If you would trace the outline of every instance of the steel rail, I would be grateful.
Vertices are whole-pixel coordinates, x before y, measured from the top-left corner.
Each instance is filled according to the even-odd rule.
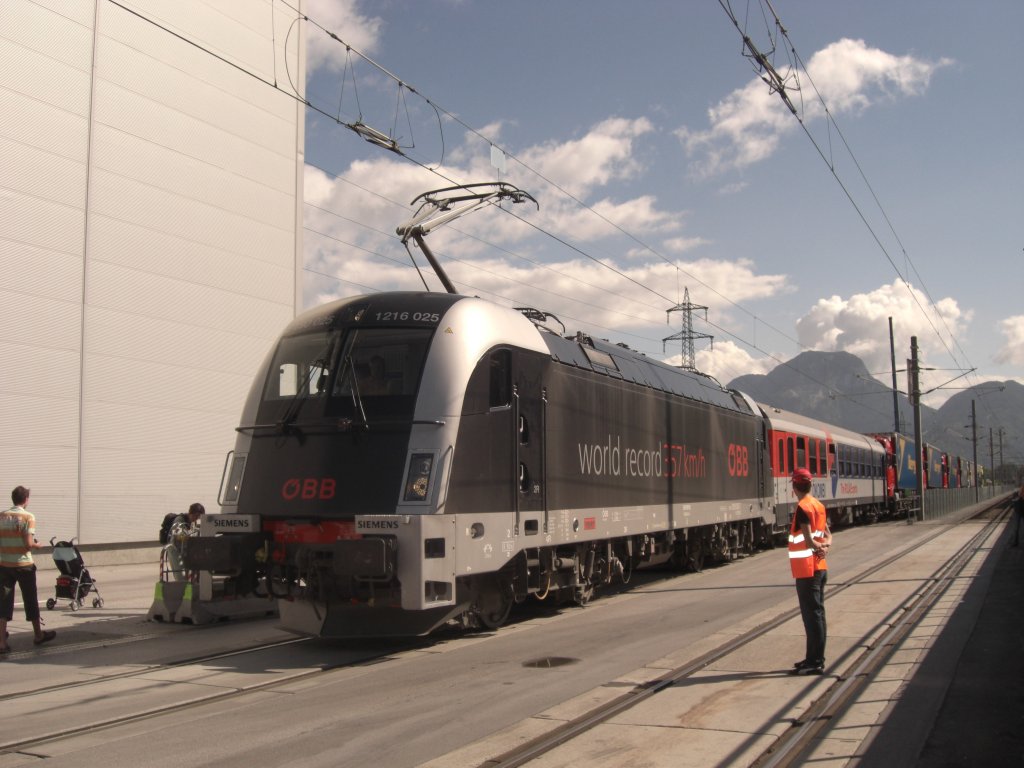
[[[1003,523],[1008,515],[1006,509],[999,516],[991,520],[944,563],[915,597],[912,604],[905,607],[903,615],[893,622],[857,660],[851,669],[816,700],[790,730],[785,733],[759,758],[751,764],[751,768],[785,768],[796,765],[802,765],[822,732],[854,702],[859,694],[868,686],[904,641],[960,576],[999,524]]]
[[[696,659],[674,668],[655,680],[638,685],[629,691],[562,724],[551,731],[479,764],[478,768],[516,768],[536,759],[627,710],[655,696],[660,692],[675,685],[736,650],[762,637],[772,630],[799,615],[799,608],[789,610],[704,654]],[[874,576],[879,569],[895,563],[945,533],[949,526],[942,527],[880,562],[873,564],[839,586],[829,591],[830,598]],[[969,542],[924,580],[935,583],[948,568],[950,562],[982,534],[977,534]],[[813,708],[802,719],[814,722],[820,715],[811,715]],[[974,518],[1001,503],[1001,501],[975,513]],[[855,662],[855,671],[860,674],[861,662]],[[779,746],[777,741],[769,751],[774,753]],[[998,521],[992,521],[984,529],[989,530]],[[832,701],[827,692],[823,699]]]
[[[151,674],[156,671],[201,664],[232,656],[248,654],[283,646],[307,642],[313,638],[298,637],[285,640],[240,648],[166,662],[146,664],[133,669],[113,674],[100,676],[74,682],[62,683],[34,688],[30,690],[6,694],[4,700],[25,699],[57,691],[88,687],[116,680],[121,680]],[[99,640],[63,645],[51,650],[62,653],[97,647],[104,647],[129,644],[159,637],[168,637],[164,634],[148,634],[107,640]],[[32,652],[26,652],[25,657],[33,656]],[[0,751],[5,746],[0,743]]]
[[[120,715],[21,739],[0,743],[0,756],[93,732],[117,727],[242,696],[349,667],[363,665],[374,659],[394,652],[393,648],[379,654],[337,664],[327,664],[300,672],[280,675],[271,680],[240,687],[233,687],[217,692],[124,715]],[[313,638],[297,638],[245,649],[238,649],[133,671],[122,675],[113,675],[94,681],[86,681],[81,685],[90,685],[138,675],[151,674],[154,670],[178,668],[200,664],[211,660],[253,653],[263,650],[308,641]],[[68,686],[56,686],[60,691]]]

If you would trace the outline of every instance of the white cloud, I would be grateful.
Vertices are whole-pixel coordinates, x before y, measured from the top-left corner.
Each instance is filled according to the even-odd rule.
[[[710,244],[711,241],[701,237],[675,237],[664,240],[663,245],[664,249],[672,253],[682,253],[695,248]]]
[[[716,193],[719,196],[725,196],[737,194],[745,189],[749,186],[749,182],[742,181],[740,182],[735,182],[726,184],[719,188]]]
[[[748,374],[767,374],[777,366],[776,360],[768,358],[755,358],[730,340],[720,341],[715,340],[714,344],[695,351],[695,363],[698,370],[713,376],[725,385],[737,377]],[[671,358],[671,364],[678,365],[682,355]]]
[[[543,259],[535,253],[550,244],[510,216],[483,210],[431,233],[429,244],[461,290],[510,304],[535,306],[559,315],[571,330],[581,329],[602,336],[639,333],[656,347],[672,330],[666,327],[666,312],[673,304],[677,286],[688,285],[693,302],[708,305],[718,318],[732,307],[715,290],[737,302],[768,297],[785,290],[784,275],[758,274],[750,261],[723,262],[705,259],[673,265],[649,255],[646,260],[632,259],[628,265],[614,264],[616,272],[585,258]],[[306,265],[310,278],[310,304],[370,290],[420,290],[423,282],[409,265],[409,256],[391,233],[412,211],[404,203],[429,187],[434,177],[419,167],[386,157],[354,163],[340,180],[332,178],[315,168],[306,167]],[[439,285],[420,254],[413,249],[432,289]],[[652,286],[668,298],[662,299],[641,286]],[[494,247],[507,247],[507,255]]]
[[[595,188],[605,185],[614,180],[628,179],[636,175],[642,167],[635,155],[633,140],[654,130],[648,118],[635,119],[611,118],[596,125],[582,138],[564,142],[549,142],[517,154],[526,165],[577,197],[584,197]]]
[[[311,231],[307,236],[307,268],[342,277],[351,258],[347,253],[352,247],[394,252],[407,261],[408,257],[392,236],[396,226],[413,215],[408,203],[419,194],[447,184],[421,167],[386,154],[370,160],[356,161],[336,179],[308,166],[305,175],[306,225]],[[544,187],[536,193],[537,179],[515,163],[509,166],[516,174],[510,181],[535,194],[541,205],[539,213],[531,204],[512,206],[511,211],[529,221],[532,227],[512,216],[476,213],[435,231],[430,237],[430,248],[449,257],[470,258],[502,247],[531,258],[544,249],[563,249],[537,231],[541,228],[579,244],[614,235],[622,236],[609,221],[632,233],[661,233],[678,231],[683,215],[659,209],[655,197],[646,194],[625,200],[600,199],[590,204],[592,211]],[[583,137],[560,144],[550,142],[524,151],[523,156],[558,184],[558,175],[580,172],[575,192],[593,191],[604,184],[633,173],[637,165],[633,157],[633,139],[651,129],[648,121],[613,118],[599,123]],[[441,173],[451,180],[492,179],[489,148],[474,134],[466,134],[463,143],[453,148]],[[621,284],[621,278],[595,264],[586,270],[605,272]],[[580,271],[570,261],[565,265],[571,274]],[[496,122],[488,128],[496,135],[502,126]],[[515,267],[514,255],[507,259]],[[543,279],[533,274],[526,279]],[[477,277],[474,282],[488,282]]]
[[[874,48],[869,48],[863,40],[842,39],[816,53],[807,64],[807,71],[831,111],[849,112],[862,110],[872,104],[877,95],[886,98],[920,95],[928,86],[932,75],[937,69],[950,65],[953,61],[944,58],[936,62],[929,62],[909,56],[896,56]],[[820,114],[820,103],[815,101],[812,108]]]
[[[708,258],[672,262],[630,243],[608,255],[607,250],[626,240],[611,224],[562,195],[550,193],[542,186],[539,212],[530,204],[510,207],[527,222],[495,211],[479,211],[432,232],[428,243],[460,290],[506,304],[536,306],[561,317],[570,331],[579,329],[603,337],[615,337],[652,353],[673,330],[666,326],[666,311],[681,299],[682,287],[688,287],[693,302],[710,306],[709,315],[719,321],[735,308],[731,303],[766,298],[788,290],[783,274],[758,274],[752,261],[718,261]],[[309,304],[373,290],[421,290],[422,282],[393,231],[414,213],[408,202],[425,191],[446,185],[425,169],[382,152],[371,160],[355,161],[336,178],[308,165],[305,172],[306,290]],[[573,152],[582,151],[592,172],[579,187],[592,193],[635,167],[631,140],[649,129],[647,122],[615,119],[601,122],[581,138],[560,145],[550,142],[522,153],[544,163],[548,171],[570,168]],[[642,195],[621,200],[599,199],[590,203],[593,209],[628,232],[660,236],[659,245],[672,257],[708,242],[697,235],[681,235],[686,215],[660,209],[654,196]],[[448,179],[491,179],[489,151],[469,151],[483,142],[471,134],[448,154],[449,163],[441,170]],[[729,351],[734,376],[759,368],[726,345],[714,358],[721,361]],[[563,237],[603,263],[591,260],[539,233],[538,228]],[[518,175],[508,181],[533,192],[522,168],[510,163]],[[430,286],[438,290],[438,282],[419,253],[413,250]]]
[[[703,131],[683,127],[675,131],[692,161],[691,169],[696,176],[706,178],[731,170],[740,169],[765,159],[776,150],[783,134],[797,130],[799,125],[776,94],[771,92],[762,80],[756,78],[708,110],[709,127]],[[917,95],[926,89],[934,72],[952,62],[948,59],[931,62],[909,56],[896,56],[875,48],[869,48],[863,40],[842,39],[815,53],[807,63],[805,69],[833,115],[864,110],[878,100]],[[801,101],[804,123],[823,117],[821,106],[807,82]],[[790,93],[792,99],[797,102],[796,93]]]
[[[658,210],[655,196],[645,195],[620,202],[604,199],[590,203],[588,209],[562,196],[538,196],[541,205],[537,225],[572,242],[584,243],[619,234],[615,226],[637,235],[676,231],[681,225],[681,216],[676,212]]]
[[[936,328],[948,342],[950,333],[955,338],[962,336],[973,315],[961,310],[954,299],[946,298],[936,302],[937,317],[932,313],[931,322],[923,315],[921,307],[929,307],[928,298],[919,290],[896,279],[892,284],[883,286],[869,293],[857,294],[847,298],[833,296],[819,300],[797,323],[797,339],[804,347],[824,351],[846,351],[861,358],[871,372],[887,372],[877,377],[884,384],[891,385],[891,365],[888,318],[893,317],[897,368],[904,368],[906,359],[910,356],[910,337],[918,336],[920,365],[930,367],[935,360],[948,359],[948,353],[936,334]],[[945,372],[924,373],[923,389],[939,385],[956,374]],[[947,393],[934,395],[932,402],[945,400]]]
[[[358,11],[359,0],[307,0],[305,14],[317,24],[306,24],[307,44],[307,67],[310,72],[319,68],[340,72],[345,68],[347,58],[345,46],[330,37],[320,27],[336,35],[346,43],[364,54],[370,55],[378,43],[383,20],[379,18],[366,16]]]
[[[1017,315],[1005,319],[1000,322],[1001,331],[1007,340],[994,357],[995,362],[1002,364],[1024,365],[1024,315]]]

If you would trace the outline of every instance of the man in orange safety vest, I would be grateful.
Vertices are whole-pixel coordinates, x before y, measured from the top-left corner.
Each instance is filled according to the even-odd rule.
[[[824,670],[824,657],[827,634],[824,595],[827,578],[827,564],[825,557],[831,545],[832,535],[828,528],[826,511],[822,503],[811,495],[811,475],[806,468],[798,468],[793,472],[792,483],[797,499],[797,505],[793,515],[788,547],[789,560],[795,583],[806,636],[806,657],[795,664],[791,674],[800,675],[821,675]]]

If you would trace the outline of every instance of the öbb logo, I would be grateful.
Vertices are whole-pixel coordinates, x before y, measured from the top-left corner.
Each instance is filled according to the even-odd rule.
[[[288,501],[299,499],[304,500],[329,500],[335,496],[336,482],[334,478],[290,478],[283,483],[281,491],[282,498]]]

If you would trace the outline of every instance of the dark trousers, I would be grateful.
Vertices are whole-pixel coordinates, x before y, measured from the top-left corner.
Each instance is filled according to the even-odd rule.
[[[40,618],[36,580],[36,566],[32,565],[28,567],[0,567],[0,617],[9,621],[13,619],[14,605],[14,589],[16,584],[20,589],[24,605],[25,618],[31,622]]]
[[[827,634],[826,617],[824,601],[827,578],[827,570],[816,571],[815,576],[808,578],[799,578],[795,580],[797,593],[806,636],[806,652],[805,661],[822,667],[824,663]]]

